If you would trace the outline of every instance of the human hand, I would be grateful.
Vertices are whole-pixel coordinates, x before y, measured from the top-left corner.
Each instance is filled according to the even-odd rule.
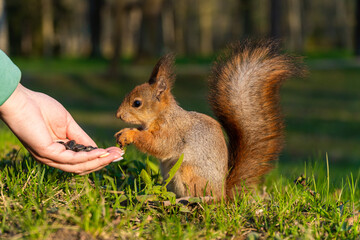
[[[123,151],[116,147],[112,147],[105,149],[98,149],[88,152],[74,152],[66,149],[63,145],[55,141],[63,141],[74,140],[79,143],[96,147],[95,143],[79,126],[64,107],[54,99],[42,93],[32,91],[19,84],[15,91],[5,103],[0,106],[0,118],[4,121],[32,155],[40,162],[45,164],[65,171],[83,175],[101,169],[115,160],[122,160]]]

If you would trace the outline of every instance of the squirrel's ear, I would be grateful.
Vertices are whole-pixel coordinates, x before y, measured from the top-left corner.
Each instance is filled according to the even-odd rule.
[[[172,54],[167,54],[160,59],[155,66],[148,82],[151,85],[156,89],[156,96],[158,99],[160,95],[164,92],[170,90],[173,83],[174,79],[175,78],[173,69],[174,61],[174,55]]]

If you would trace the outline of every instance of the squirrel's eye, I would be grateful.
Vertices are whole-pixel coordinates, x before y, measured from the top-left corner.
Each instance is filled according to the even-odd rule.
[[[133,107],[137,108],[141,106],[142,102],[139,100],[135,100],[132,105]]]

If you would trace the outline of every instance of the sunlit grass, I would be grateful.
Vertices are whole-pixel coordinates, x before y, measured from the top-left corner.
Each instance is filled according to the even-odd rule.
[[[158,172],[147,170],[146,157],[130,148],[122,162],[111,164],[107,168],[86,176],[76,176],[36,163],[26,152],[21,152],[17,155],[4,156],[0,165],[0,237],[8,239],[63,239],[67,237],[85,237],[101,239],[115,239],[119,238],[142,239],[231,239],[235,236],[253,238],[283,237],[298,238],[336,238],[353,239],[359,234],[360,191],[358,187],[359,174],[355,172],[347,174],[336,173],[335,177],[328,169],[325,158],[308,161],[304,166],[292,166],[291,170],[283,168],[274,171],[266,178],[266,182],[254,193],[243,194],[231,202],[221,202],[213,204],[199,203],[195,202],[188,205],[174,205],[166,207],[146,200],[148,199],[158,201],[163,198],[153,192],[149,198],[149,188],[139,175],[142,170],[149,171],[153,186],[161,184]],[[294,180],[302,175],[306,178],[302,184],[295,184]],[[292,176],[280,172],[291,172]],[[332,182],[336,178],[341,182]]]

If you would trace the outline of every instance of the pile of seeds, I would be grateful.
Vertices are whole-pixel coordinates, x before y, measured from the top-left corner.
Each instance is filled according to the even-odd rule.
[[[62,141],[59,141],[57,142],[65,146],[66,150],[71,150],[77,152],[83,151],[88,152],[89,152],[93,150],[98,148],[96,147],[90,146],[86,146],[81,144],[77,144],[74,140],[71,140],[67,142],[66,143]]]

